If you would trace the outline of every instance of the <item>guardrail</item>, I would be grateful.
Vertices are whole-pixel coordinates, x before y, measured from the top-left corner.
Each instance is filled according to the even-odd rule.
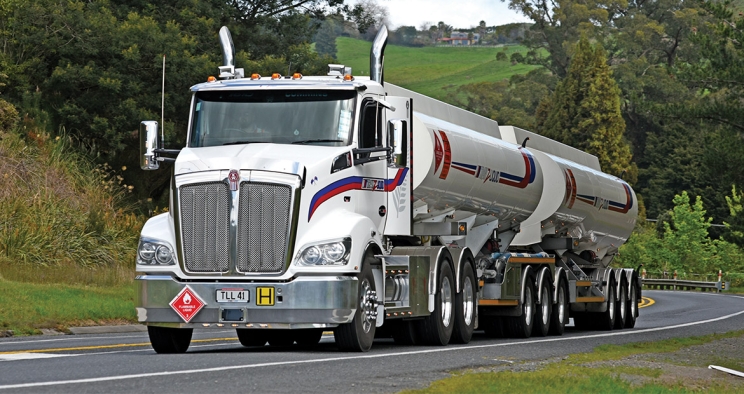
[[[669,279],[650,279],[642,279],[643,286],[651,289],[668,290],[695,290],[699,289],[704,292],[709,290],[719,292],[726,290],[729,286],[729,282],[710,282],[685,280]]]
[[[641,275],[642,284],[643,286],[651,289],[670,290],[695,290],[699,289],[704,292],[709,290],[719,292],[730,288],[730,282],[726,282],[722,281],[722,271],[719,269],[717,282],[682,280],[677,279],[677,271],[675,270],[673,274],[673,279],[657,279],[647,278],[647,274],[644,268]]]

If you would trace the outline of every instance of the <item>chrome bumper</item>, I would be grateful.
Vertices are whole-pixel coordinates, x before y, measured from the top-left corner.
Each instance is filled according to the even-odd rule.
[[[277,328],[288,329],[311,328],[331,328],[351,321],[355,313],[358,288],[356,278],[343,276],[301,277],[288,282],[274,283],[247,283],[226,281],[217,283],[193,282],[185,283],[167,275],[140,275],[135,278],[137,286],[137,295],[136,308],[138,320],[148,325],[187,328]],[[183,288],[188,285],[206,305],[186,323],[169,305]],[[250,291],[250,301],[245,303],[217,303],[216,298],[217,289],[240,288]],[[274,287],[275,301],[273,306],[256,306],[256,287]],[[230,309],[231,320],[225,320],[223,311]],[[238,321],[233,317],[237,314],[242,316],[242,320]]]

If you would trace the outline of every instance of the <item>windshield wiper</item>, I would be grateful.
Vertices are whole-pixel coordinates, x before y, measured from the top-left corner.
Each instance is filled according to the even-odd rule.
[[[291,143],[294,144],[302,144],[313,143],[334,142],[345,142],[344,140],[338,139],[309,139],[311,140],[307,140],[295,141]]]
[[[226,145],[246,144],[259,143],[272,143],[272,141],[236,141],[234,142],[230,142],[222,144],[223,146]]]

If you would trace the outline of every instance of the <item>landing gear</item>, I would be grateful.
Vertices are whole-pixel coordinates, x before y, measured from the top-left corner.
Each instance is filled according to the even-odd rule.
[[[184,353],[188,349],[192,337],[193,329],[187,328],[173,328],[152,326],[148,326],[148,332],[151,344],[156,353],[163,354]]]

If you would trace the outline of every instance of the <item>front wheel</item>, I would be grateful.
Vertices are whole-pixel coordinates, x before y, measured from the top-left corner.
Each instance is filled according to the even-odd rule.
[[[460,285],[461,292],[455,296],[455,324],[451,342],[465,344],[470,342],[473,334],[475,323],[475,316],[477,285],[471,264],[465,261],[462,271]]]
[[[152,347],[157,353],[162,354],[184,353],[188,349],[192,337],[193,329],[188,328],[184,329],[152,326],[148,326],[148,333]]]
[[[362,269],[358,277],[357,309],[351,322],[338,326],[334,331],[334,335],[337,346],[343,351],[364,352],[370,350],[375,336],[377,313],[377,307],[378,301],[375,289],[375,284],[371,266],[377,261],[373,256],[367,255],[364,260],[362,265]]]

